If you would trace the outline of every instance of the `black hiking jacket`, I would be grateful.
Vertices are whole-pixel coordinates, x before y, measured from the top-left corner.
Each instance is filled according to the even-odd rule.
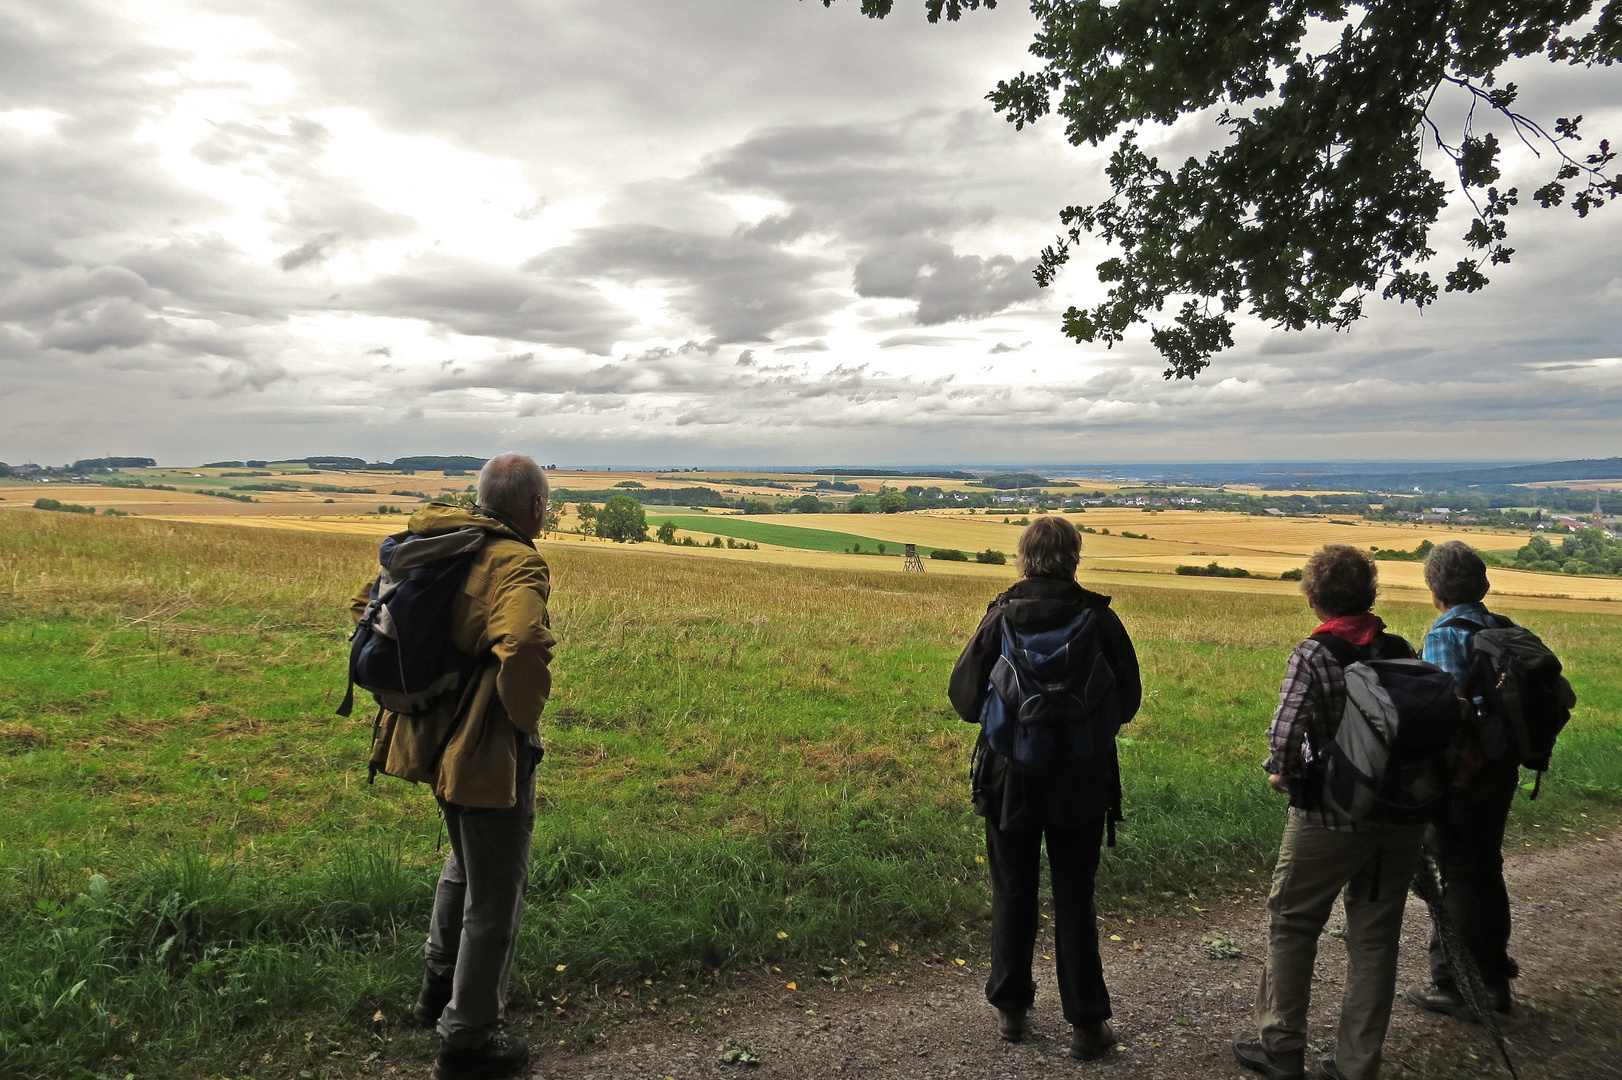
[[[1078,825],[1108,811],[1119,814],[1120,788],[1115,731],[1135,715],[1141,703],[1141,680],[1136,654],[1127,631],[1109,605],[1111,598],[1085,589],[1072,580],[1024,578],[992,601],[953,669],[947,694],[957,714],[966,722],[979,724],[992,670],[1001,651],[1004,619],[1022,631],[1038,632],[1066,624],[1084,608],[1095,609],[1101,649],[1116,678],[1111,700],[1115,715],[1095,730],[1095,755],[1089,760],[1069,765],[1052,777],[1036,779],[1013,772],[1001,756],[982,743],[976,749],[973,780],[975,811],[1006,831],[1049,825]]]

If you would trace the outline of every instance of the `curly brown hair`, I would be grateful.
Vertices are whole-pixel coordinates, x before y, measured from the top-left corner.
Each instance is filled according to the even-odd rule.
[[[1333,617],[1366,613],[1373,607],[1377,593],[1377,569],[1371,557],[1359,548],[1343,544],[1329,544],[1321,547],[1309,557],[1303,571],[1301,590],[1315,609]]]

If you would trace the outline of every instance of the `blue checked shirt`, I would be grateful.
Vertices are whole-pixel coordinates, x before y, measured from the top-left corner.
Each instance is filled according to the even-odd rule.
[[[1472,656],[1471,643],[1474,632],[1463,627],[1448,627],[1441,625],[1455,618],[1467,619],[1485,628],[1497,625],[1493,616],[1483,604],[1475,602],[1456,605],[1438,617],[1426,637],[1423,648],[1422,658],[1448,672],[1462,686],[1466,685],[1472,669]]]

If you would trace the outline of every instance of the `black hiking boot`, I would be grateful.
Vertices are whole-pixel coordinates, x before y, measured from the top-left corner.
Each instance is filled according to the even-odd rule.
[[[1234,1042],[1233,1049],[1236,1061],[1241,1067],[1257,1073],[1271,1080],[1305,1080],[1303,1054],[1298,1051],[1291,1054],[1272,1055],[1260,1042]]]
[[[1320,1075],[1323,1080],[1345,1080],[1336,1063],[1334,1058],[1326,1058],[1321,1061],[1320,1066]]]
[[[996,1008],[997,1033],[1002,1040],[1011,1043],[1019,1043],[1024,1039],[1026,1031],[1026,1009],[1008,1009]]]
[[[1107,1019],[1094,1024],[1073,1025],[1068,1054],[1071,1058],[1084,1061],[1093,1060],[1105,1056],[1117,1043],[1111,1025]]]
[[[528,1066],[530,1057],[529,1048],[525,1040],[496,1035],[480,1045],[466,1048],[443,1048],[438,1056],[432,1080],[502,1080],[516,1076]]]
[[[433,1028],[452,998],[453,984],[451,979],[437,979],[431,976],[425,976],[418,997],[411,1014],[415,1023],[424,1028]]]
[[[1478,1018],[1455,986],[1419,983],[1408,988],[1404,995],[1411,1003],[1425,1010],[1451,1016],[1472,1023],[1479,1022]],[[1486,1003],[1497,1013],[1508,1014],[1513,1010],[1508,990],[1498,991],[1488,990]]]

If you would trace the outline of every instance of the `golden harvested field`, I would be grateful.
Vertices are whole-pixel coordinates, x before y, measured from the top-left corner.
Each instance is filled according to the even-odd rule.
[[[417,504],[414,498],[372,494],[304,492],[250,492],[255,502],[249,503],[183,490],[167,491],[144,488],[103,487],[92,485],[32,485],[0,488],[0,510],[30,508],[35,498],[46,497],[69,503],[93,506],[99,511],[114,509],[143,516],[209,516],[240,517],[279,514],[333,514],[352,515],[374,511],[383,502],[408,508]]]
[[[1312,549],[1326,542],[1410,549],[1426,538],[1436,542],[1457,537],[1487,550],[1511,549],[1525,542],[1524,534],[1471,529],[1417,528],[1379,524],[1335,525],[1323,518],[1264,519],[1235,514],[1168,511],[1152,514],[1123,510],[1105,510],[1070,516],[1074,522],[1112,533],[1085,535],[1081,579],[1105,591],[1113,585],[1287,596],[1297,592],[1296,583],[1265,579],[1210,578],[1174,575],[1177,565],[1203,565],[1213,560],[1271,576],[1301,566]],[[1011,560],[1022,526],[1003,523],[1001,515],[925,512],[893,515],[757,515],[747,520],[787,526],[819,528],[876,539],[976,551],[991,548],[1010,554],[1010,563],[1002,566],[925,559],[926,573],[1010,583],[1016,578]],[[541,540],[542,549],[577,550],[584,544],[593,550],[815,568],[902,572],[902,560],[761,544],[758,550],[674,547],[655,544],[629,546],[569,533],[579,522],[572,513],[563,517],[563,532]],[[328,513],[317,516],[276,507],[223,503],[224,513],[199,514],[193,507],[147,515],[167,520],[223,523],[334,534],[382,536],[404,528],[405,516]],[[1491,574],[1495,593],[1520,597],[1530,606],[1575,610],[1611,611],[1622,598],[1622,579],[1574,576],[1494,569]],[[1423,594],[1424,586],[1420,563],[1381,561],[1379,567],[1383,588]],[[677,534],[706,542],[713,534],[679,529]],[[1120,530],[1148,533],[1149,541],[1118,536]]]

